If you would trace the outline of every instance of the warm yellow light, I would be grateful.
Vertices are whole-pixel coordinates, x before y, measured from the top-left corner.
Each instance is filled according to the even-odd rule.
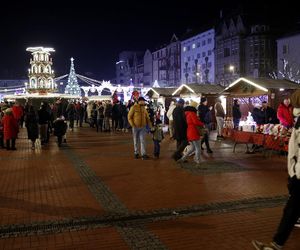
[[[268,89],[265,88],[259,85],[254,82],[251,81],[244,78],[240,78],[238,79],[232,83],[226,88],[225,88],[224,92],[225,91],[230,88],[237,84],[238,82],[243,81],[244,81],[257,88],[266,92],[268,92]]]
[[[178,92],[184,87],[185,87],[190,91],[193,93],[195,93],[195,91],[185,84],[182,84],[179,88],[172,93],[172,95],[174,95]]]

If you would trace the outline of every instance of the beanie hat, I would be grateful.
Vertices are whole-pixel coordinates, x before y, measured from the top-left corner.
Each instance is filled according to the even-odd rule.
[[[201,103],[203,103],[207,101],[207,98],[203,97],[201,99]]]
[[[177,102],[177,103],[182,104],[186,103],[185,102],[183,99],[179,99]]]
[[[197,102],[193,101],[191,101],[189,105],[195,108],[197,108],[198,104]]]

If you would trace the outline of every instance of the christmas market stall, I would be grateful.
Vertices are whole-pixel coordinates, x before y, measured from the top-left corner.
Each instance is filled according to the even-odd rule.
[[[287,80],[272,79],[266,78],[250,78],[239,78],[222,91],[221,94],[226,96],[227,101],[226,108],[227,117],[225,118],[224,131],[224,136],[231,138],[235,142],[233,150],[235,150],[236,145],[239,143],[244,143],[247,147],[247,151],[249,153],[248,144],[252,144],[256,147],[262,147],[265,149],[269,149],[279,151],[287,151],[288,147],[287,146],[291,129],[283,126],[278,122],[274,123],[270,123],[256,124],[253,118],[252,113],[255,108],[260,111],[264,110],[261,103],[266,102],[268,106],[273,109],[275,116],[279,105],[285,98],[289,98],[295,90],[300,89],[300,85]],[[242,115],[238,128],[234,130],[233,127],[232,108],[234,99],[238,100],[240,104],[241,115]]]
[[[192,100],[197,102],[198,103],[200,102],[200,98],[202,97],[206,97],[208,101],[209,105],[214,105],[215,101],[216,98],[219,97],[219,93],[223,91],[224,89],[225,88],[220,85],[210,84],[182,84],[181,86],[176,89],[176,91],[174,91],[172,95],[175,96],[173,97],[178,96],[186,101],[190,101]]]

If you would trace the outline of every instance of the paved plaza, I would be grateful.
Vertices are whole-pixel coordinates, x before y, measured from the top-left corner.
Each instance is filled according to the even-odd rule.
[[[177,164],[170,157],[175,148],[175,142],[166,138],[161,145],[161,158],[148,160],[134,159],[131,133],[96,133],[93,129],[85,127],[68,132],[67,144],[58,149],[53,136],[48,145],[32,150],[23,128],[16,143],[17,151],[0,150],[0,249],[162,249],[195,249],[212,250],[216,249],[241,250],[254,249],[251,245],[251,239],[269,242],[277,228],[287,196],[287,182],[286,157],[278,154],[245,154],[245,145],[238,145],[235,153],[232,152],[233,144],[227,140],[220,142],[211,141],[213,154],[202,153],[203,164],[195,166],[190,158],[189,163]],[[300,249],[300,229],[295,229],[284,249],[295,250]],[[149,136],[148,153],[152,156],[152,143]]]

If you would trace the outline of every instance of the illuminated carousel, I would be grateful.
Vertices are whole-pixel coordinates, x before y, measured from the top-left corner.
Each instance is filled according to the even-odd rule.
[[[73,94],[63,94],[57,93],[57,85],[55,81],[54,75],[54,71],[52,68],[53,62],[52,64],[51,52],[55,52],[54,48],[34,47],[30,47],[25,50],[31,52],[32,56],[30,60],[30,67],[28,70],[28,75],[29,81],[25,83],[25,87],[23,93],[19,93],[12,95],[7,95],[3,98],[9,101],[13,101],[17,100],[20,102],[25,102],[28,100],[33,100],[40,103],[41,101],[53,102],[57,99],[61,98],[68,99],[79,99],[81,95]]]

